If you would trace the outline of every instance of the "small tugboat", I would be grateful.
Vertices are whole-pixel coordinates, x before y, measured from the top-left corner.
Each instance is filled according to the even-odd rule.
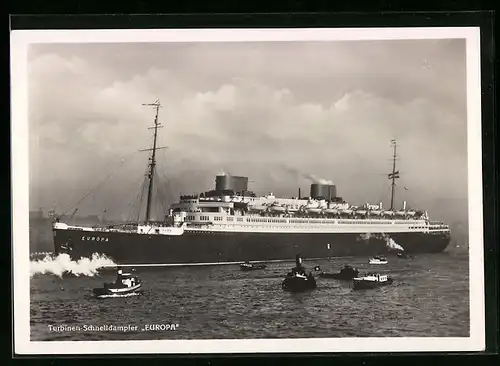
[[[138,277],[133,275],[129,273],[124,273],[120,267],[117,272],[117,277],[115,283],[105,283],[103,288],[94,288],[93,293],[97,298],[118,297],[125,297],[137,295],[139,294],[139,291],[142,286],[141,282]]]
[[[240,267],[241,271],[250,271],[264,269],[267,267],[265,264],[253,264],[248,261],[247,261],[244,263],[240,264]]]
[[[340,271],[339,273],[328,273],[322,272],[318,275],[323,278],[329,278],[341,280],[351,280],[359,275],[359,270],[356,269],[349,265],[345,265]]]
[[[308,290],[316,289],[316,281],[312,273],[306,274],[305,268],[302,265],[302,259],[299,254],[296,257],[296,267],[291,270],[286,276],[282,283],[282,289],[286,291],[295,292],[300,292]]]
[[[357,277],[353,279],[353,290],[367,289],[371,289],[392,284],[394,280],[385,275],[381,275],[377,273],[372,273],[362,277]]]
[[[372,265],[384,265],[388,263],[387,258],[383,256],[375,256],[369,260],[369,264]]]

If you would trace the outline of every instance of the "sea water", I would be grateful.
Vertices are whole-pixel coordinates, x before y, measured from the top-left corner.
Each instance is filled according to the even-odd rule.
[[[294,262],[270,263],[265,270],[241,272],[238,265],[148,268],[137,267],[135,272],[142,281],[142,295],[124,298],[97,299],[92,297],[92,289],[115,280],[115,270],[104,267],[113,262],[101,256],[75,263],[66,258],[46,258],[45,262],[33,260],[31,264],[30,295],[30,335],[32,341],[205,339],[352,337],[469,337],[469,264],[467,251],[448,250],[442,253],[417,255],[409,259],[390,257],[387,265],[369,266],[367,257],[336,258],[310,261],[304,260],[305,269],[310,270],[319,265],[324,272],[338,272],[346,263],[356,267],[362,272],[377,272],[385,274],[394,279],[393,285],[371,290],[353,291],[351,281],[318,278],[316,290],[296,294],[283,291],[281,285],[284,276],[294,266]],[[66,266],[73,274],[63,273]]]

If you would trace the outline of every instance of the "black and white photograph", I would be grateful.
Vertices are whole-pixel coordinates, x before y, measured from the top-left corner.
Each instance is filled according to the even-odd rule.
[[[479,28],[311,28],[307,29],[34,30],[11,32],[14,313],[15,351],[20,354],[324,352],[473,351],[484,350],[483,234]]]

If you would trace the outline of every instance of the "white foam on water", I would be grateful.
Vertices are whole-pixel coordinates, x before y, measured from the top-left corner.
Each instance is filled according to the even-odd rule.
[[[392,238],[388,238],[386,242],[387,247],[391,249],[396,249],[402,251],[404,251],[404,248],[395,242]]]
[[[116,294],[104,295],[96,296],[101,299],[108,298],[122,298],[135,296],[139,296],[141,294],[138,292],[132,292],[134,293],[122,294]]]
[[[72,260],[68,254],[61,254],[56,257],[52,255],[48,254],[42,259],[30,261],[30,277],[31,277],[37,274],[52,274],[61,277],[65,273],[70,273],[76,276],[94,276],[99,268],[117,265],[112,260],[103,255],[93,254],[92,258],[82,258],[76,261]]]

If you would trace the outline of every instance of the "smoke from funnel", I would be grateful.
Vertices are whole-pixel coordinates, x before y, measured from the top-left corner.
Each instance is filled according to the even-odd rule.
[[[333,181],[320,178],[312,174],[310,174],[302,173],[303,177],[310,180],[314,183],[326,185],[333,185]]]

